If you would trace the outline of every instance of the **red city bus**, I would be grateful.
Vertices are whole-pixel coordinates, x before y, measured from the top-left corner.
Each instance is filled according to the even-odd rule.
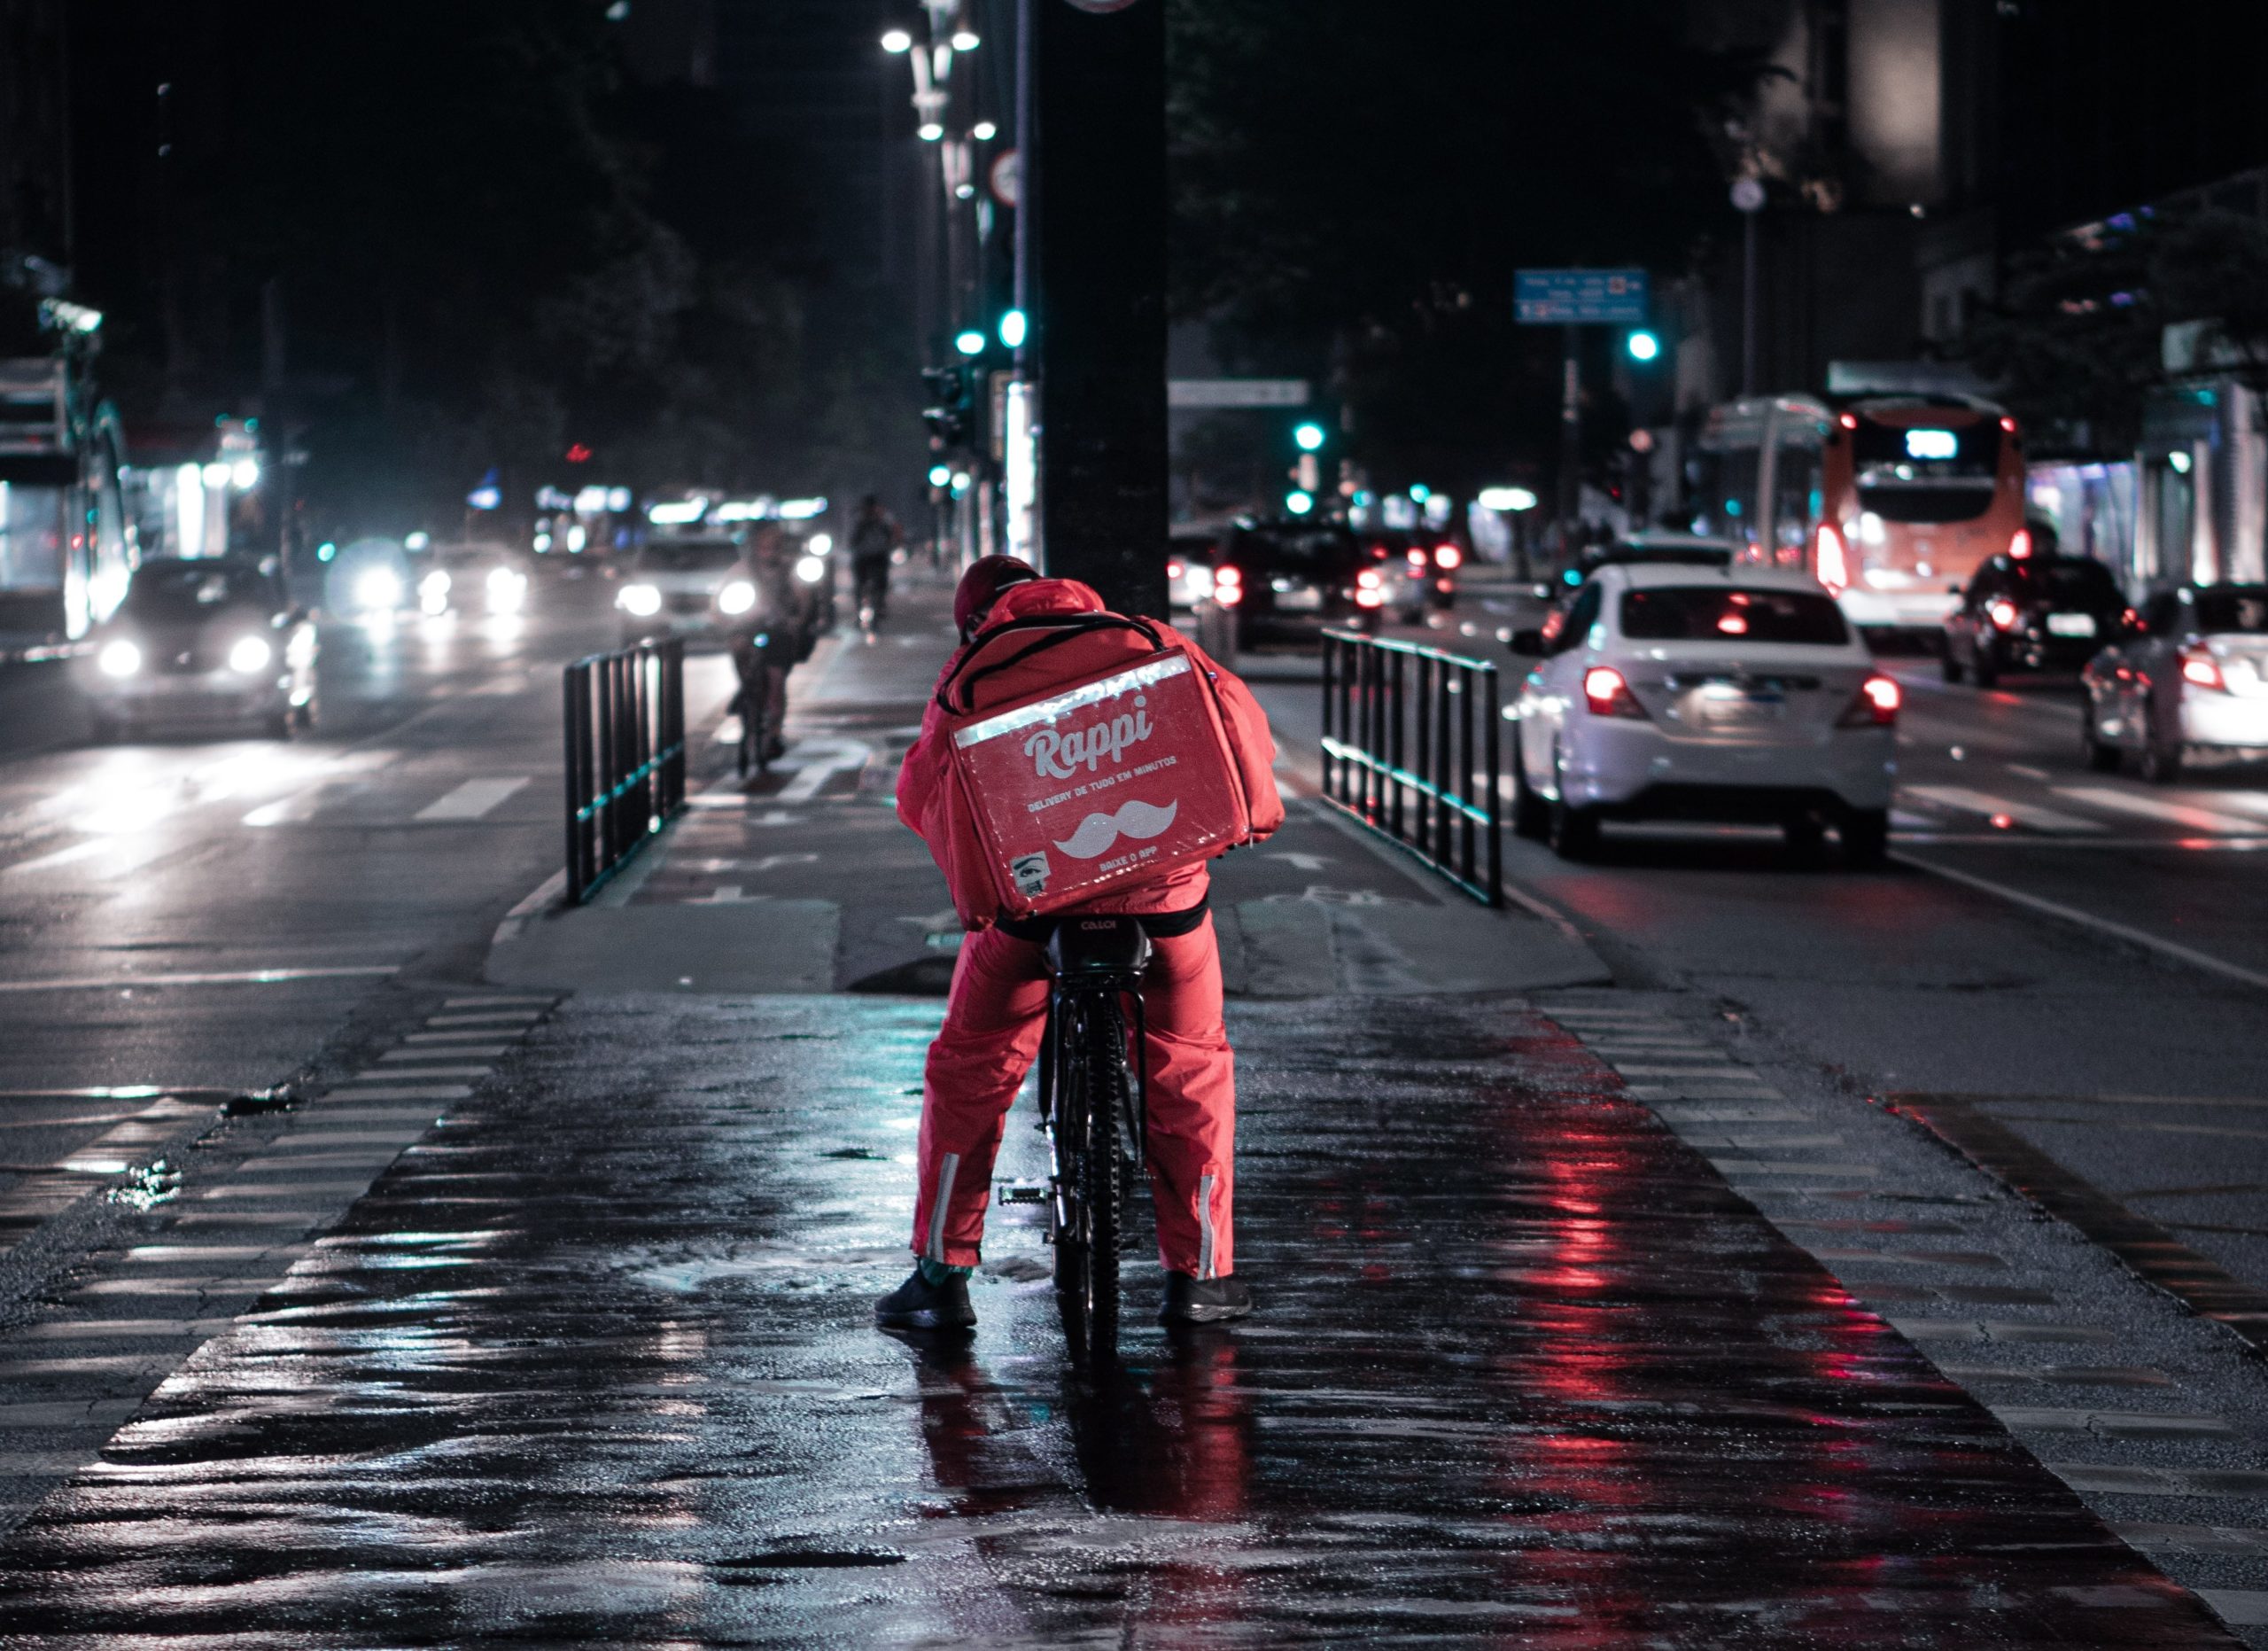
[[[1935,393],[1864,395],[1829,403],[1803,395],[1735,402],[1713,410],[1701,441],[1702,487],[1695,528],[1744,541],[1745,560],[1807,567],[1838,597],[1848,619],[1868,630],[1937,633],[1971,574],[1993,554],[2029,555],[2022,440],[2016,421],[1996,404],[1970,396]]]

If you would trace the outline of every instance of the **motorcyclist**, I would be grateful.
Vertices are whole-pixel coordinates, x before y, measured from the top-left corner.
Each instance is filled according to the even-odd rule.
[[[886,609],[892,559],[904,540],[898,523],[882,504],[877,495],[870,493],[863,497],[849,536],[855,601],[863,625],[870,630],[882,623]]]
[[[1221,969],[1216,934],[1206,904],[1209,873],[1202,861],[1184,865],[1153,882],[1121,887],[1075,912],[1131,913],[1158,919],[1144,990],[1149,1079],[1147,1141],[1161,1256],[1168,1274],[1161,1317],[1169,1321],[1222,1321],[1250,1312],[1251,1295],[1233,1273],[1234,1067],[1223,1019]],[[967,1329],[976,1322],[965,1281],[977,1262],[994,1159],[1011,1102],[1039,1049],[1049,997],[1043,924],[989,928],[964,938],[942,1028],[928,1053],[919,1148],[920,1181],[913,1238],[918,1265],[905,1283],[876,1304],[876,1322],[887,1328]],[[989,630],[1020,619],[1106,611],[1098,594],[1077,581],[1042,578],[1024,563],[996,555],[974,562],[959,584],[953,614],[963,644],[939,679],[942,688],[964,654],[984,644]],[[951,830],[942,798],[952,778],[942,708],[934,697],[897,780],[897,813],[944,864]],[[1265,716],[1243,683],[1162,625],[1148,622],[1213,676],[1240,744],[1262,765],[1274,755]],[[1281,805],[1273,790],[1254,801],[1255,831],[1263,835],[1281,822]]]

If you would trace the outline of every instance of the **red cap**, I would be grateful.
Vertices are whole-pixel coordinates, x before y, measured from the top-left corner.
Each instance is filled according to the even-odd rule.
[[[1020,559],[994,554],[978,558],[965,571],[958,584],[952,611],[957,629],[966,635],[972,619],[992,605],[1002,591],[1010,586],[1039,578],[1036,570]]]

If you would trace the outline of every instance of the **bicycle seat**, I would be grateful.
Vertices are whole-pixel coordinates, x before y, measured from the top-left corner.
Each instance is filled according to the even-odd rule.
[[[1140,919],[1131,915],[1066,916],[1056,920],[1054,931],[1045,945],[1050,970],[1058,977],[1138,976],[1148,967],[1152,944]]]

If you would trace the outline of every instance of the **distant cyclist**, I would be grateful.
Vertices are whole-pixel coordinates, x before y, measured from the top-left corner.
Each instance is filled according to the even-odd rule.
[[[784,754],[788,673],[811,654],[815,640],[815,616],[808,586],[794,576],[795,549],[775,524],[761,525],[743,557],[743,569],[758,595],[756,604],[733,624],[729,646],[741,688],[741,706],[755,706],[758,713],[750,732],[760,761],[768,762]]]
[[[885,616],[892,558],[905,540],[896,518],[883,508],[877,495],[870,493],[863,497],[849,538],[856,601],[861,629],[871,637]]]

